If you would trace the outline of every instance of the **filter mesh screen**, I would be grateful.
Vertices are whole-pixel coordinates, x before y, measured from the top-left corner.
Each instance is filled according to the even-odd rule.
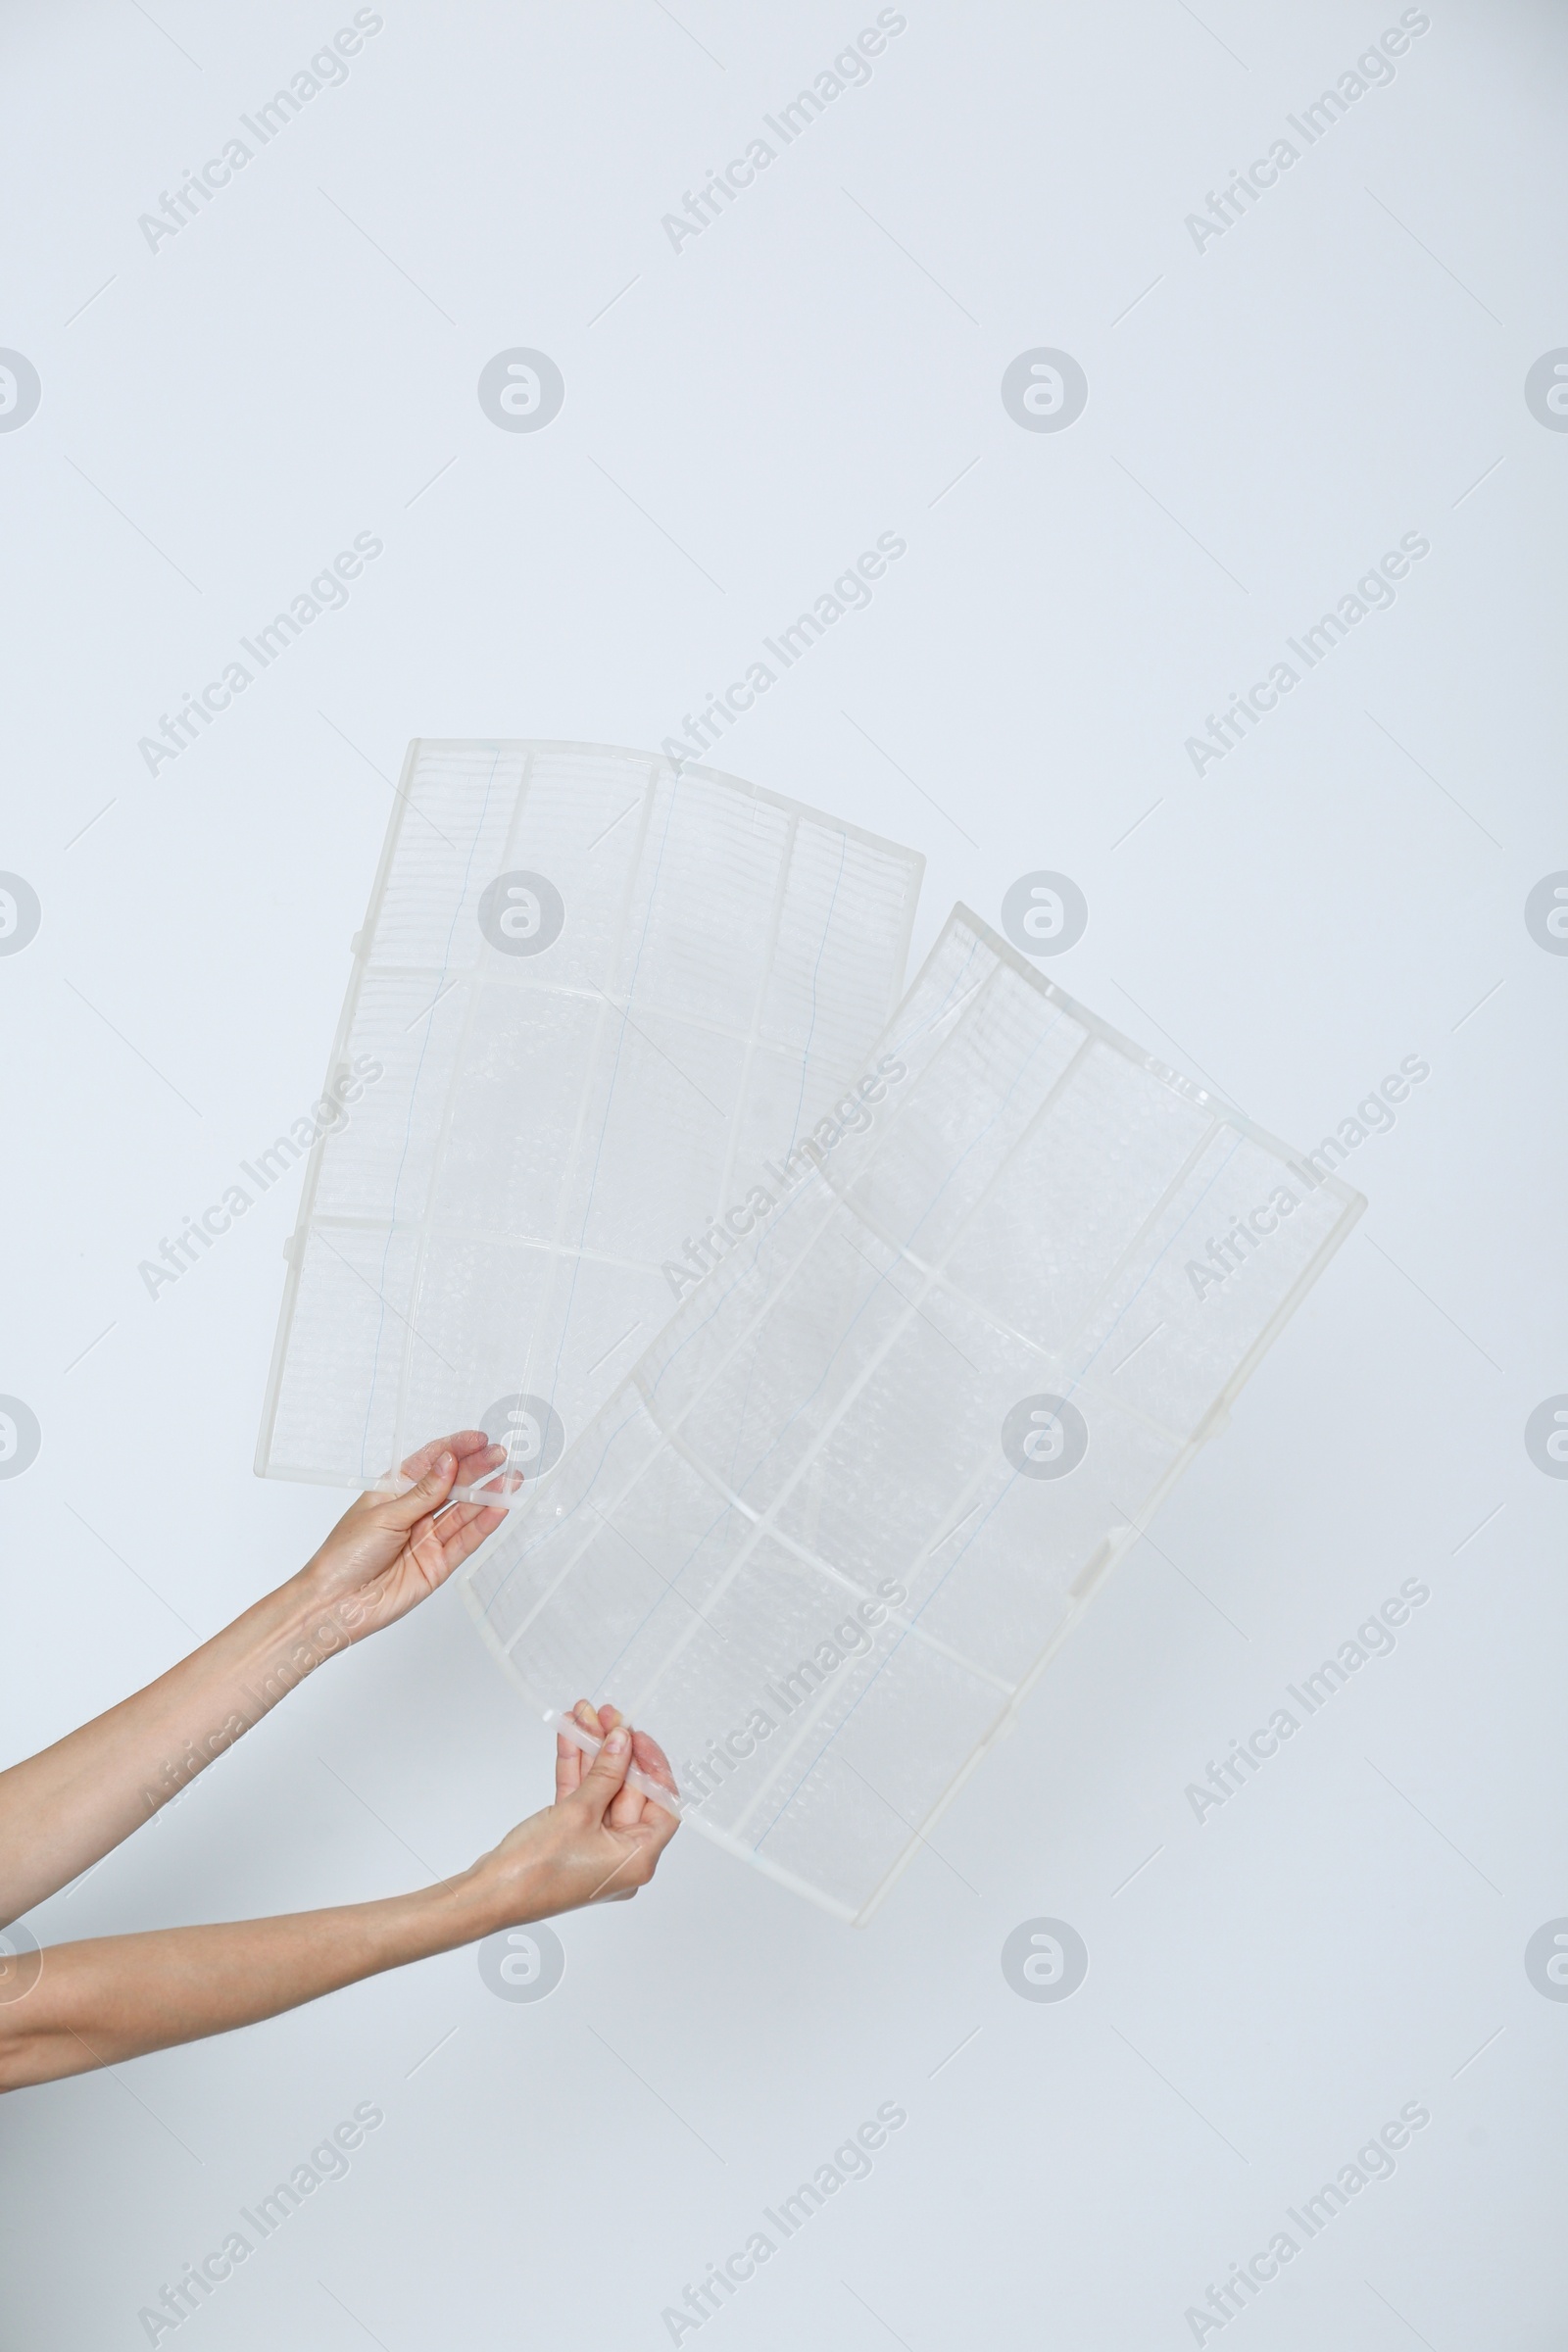
[[[419,741],[410,749],[332,1055],[328,1085],[343,1106],[311,1151],[259,1446],[260,1473],[358,1486],[387,1473],[416,1445],[454,1427],[485,1426],[529,1473],[549,1466],[661,1327],[676,1298],[663,1267],[760,1181],[764,1156],[789,1152],[807,1117],[851,1080],[899,998],[923,859],[916,854],[728,777],[649,755],[568,743]]]
[[[585,1694],[616,1705],[665,1743],[698,1829],[847,1918],[864,1918],[1239,1388],[1364,1205],[1066,997],[961,907],[865,1062],[864,1082],[790,1166],[753,1228],[690,1293],[547,1484],[523,1497],[467,1574],[466,1594],[488,1640],[541,1710]]]

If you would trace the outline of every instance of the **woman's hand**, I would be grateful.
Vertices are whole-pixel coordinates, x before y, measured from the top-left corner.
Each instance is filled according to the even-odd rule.
[[[630,1765],[674,1792],[676,1785],[664,1752],[647,1734],[624,1727],[616,1709],[580,1700],[572,1713],[582,1727],[605,1744],[592,1760],[564,1736],[557,1735],[556,1802],[518,1825],[474,1870],[487,1888],[485,1902],[495,1928],[517,1926],[597,1901],[628,1898],[651,1880],[661,1855],[680,1825],[678,1815],[626,1783]]]
[[[584,1700],[573,1712],[605,1744],[590,1766],[570,1742],[558,1739],[557,1801],[516,1828],[472,1869],[413,1894],[315,1913],[89,1940],[48,1948],[17,1985],[22,1996],[0,2003],[0,2091],[86,2071],[257,2022],[375,1974],[588,1903],[629,1895],[647,1882],[679,1824],[676,1816],[625,1783],[633,1755],[643,1772],[674,1788],[663,1753],[645,1734],[628,1732],[609,1707],[596,1715]]]
[[[505,1511],[487,1504],[447,1502],[455,1485],[489,1480],[499,1492],[521,1484],[516,1474],[502,1471],[506,1450],[472,1429],[431,1443],[404,1463],[407,1491],[397,1495],[367,1493],[351,1507],[304,1569],[143,1690],[36,1755],[0,1773],[0,1925],[18,1917],[88,1868],[156,1812],[321,1663],[368,1634],[395,1621],[443,1584],[500,1523]]]
[[[402,1463],[409,1490],[399,1496],[367,1491],[335,1526],[296,1581],[310,1609],[326,1611],[351,1642],[397,1621],[438,1589],[501,1523],[505,1509],[471,1502],[447,1504],[454,1486],[470,1486],[494,1477],[506,1459],[506,1446],[491,1444],[482,1431],[467,1430],[431,1442]],[[513,1472],[497,1484],[503,1492],[521,1486],[520,1477]]]

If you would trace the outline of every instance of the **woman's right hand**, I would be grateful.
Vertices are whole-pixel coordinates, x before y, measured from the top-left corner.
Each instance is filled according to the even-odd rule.
[[[647,1734],[625,1727],[613,1707],[596,1711],[583,1699],[572,1711],[581,1727],[603,1742],[599,1755],[591,1759],[564,1736],[557,1735],[556,1802],[517,1825],[476,1867],[496,1928],[519,1926],[597,1901],[628,1898],[652,1878],[661,1855],[679,1828],[679,1816],[626,1783],[630,1766],[673,1791],[676,1786],[665,1754]]]

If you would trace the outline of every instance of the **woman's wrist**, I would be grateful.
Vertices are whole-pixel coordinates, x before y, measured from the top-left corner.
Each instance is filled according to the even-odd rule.
[[[303,1566],[274,1596],[284,1603],[285,1616],[295,1642],[309,1644],[318,1662],[349,1646],[374,1629],[379,1617],[374,1597],[361,1585],[344,1590],[319,1552]]]
[[[527,1873],[496,1867],[496,1857],[488,1854],[450,1880],[437,1882],[407,1900],[415,1906],[416,1938],[422,1951],[429,1953],[460,1948],[527,1919],[544,1915],[529,1903],[526,1890]]]
[[[243,1691],[253,1701],[256,1717],[268,1711],[338,1648],[348,1644],[342,1634],[334,1635],[302,1573],[259,1604],[259,1617],[240,1676]]]
[[[156,1713],[180,1734],[174,1744],[185,1751],[172,1758],[166,1776],[175,1786],[259,1723],[265,1715],[321,1664],[355,1638],[345,1625],[342,1604],[326,1605],[304,1570],[261,1600],[165,1679]],[[191,1717],[199,1710],[212,1720],[192,1726]]]
[[[466,1875],[473,1914],[483,1922],[477,1934],[486,1935],[552,1916],[562,1905],[551,1902],[545,1856],[526,1850],[508,1850],[505,1843],[480,1857]]]

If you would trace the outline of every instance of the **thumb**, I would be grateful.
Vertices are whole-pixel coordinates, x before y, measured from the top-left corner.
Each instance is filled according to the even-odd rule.
[[[623,1785],[631,1760],[631,1740],[624,1727],[618,1725],[607,1737],[589,1771],[584,1775],[576,1793],[583,1799],[595,1822],[602,1819],[612,1800]]]
[[[402,1494],[389,1499],[384,1505],[393,1527],[410,1530],[421,1519],[438,1509],[448,1494],[456,1474],[457,1464],[455,1455],[449,1450],[439,1452],[423,1475],[416,1481],[411,1481]]]

